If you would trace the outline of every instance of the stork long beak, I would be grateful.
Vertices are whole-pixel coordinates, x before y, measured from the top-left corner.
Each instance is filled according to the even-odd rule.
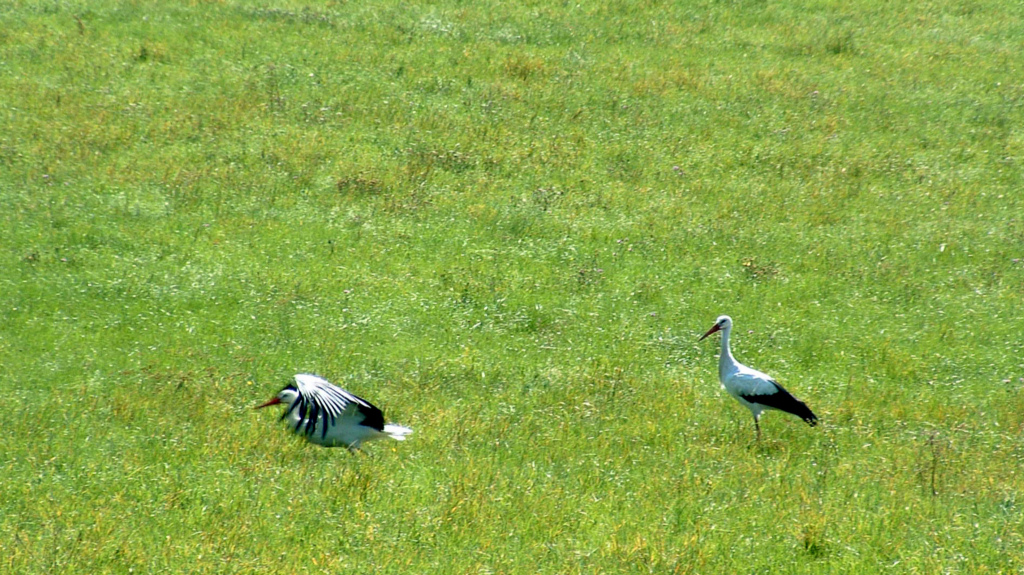
[[[714,333],[720,330],[722,328],[717,324],[716,324],[706,332],[698,341],[701,341],[709,336]]]
[[[255,407],[254,409],[259,409],[273,405],[282,403],[282,399],[275,397],[270,400],[260,405]]]

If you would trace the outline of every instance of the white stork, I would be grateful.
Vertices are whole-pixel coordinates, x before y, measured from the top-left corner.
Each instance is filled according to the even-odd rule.
[[[294,375],[294,383],[285,387],[273,398],[255,409],[283,403],[288,407],[281,417],[295,433],[313,443],[327,447],[346,447],[353,451],[357,450],[362,442],[388,437],[403,441],[413,430],[405,427],[384,423],[382,411],[363,399],[348,392],[318,376],[307,374]]]
[[[718,331],[722,331],[722,340],[719,364],[719,376],[723,388],[743,405],[749,409],[754,417],[757,439],[760,440],[759,416],[766,409],[780,410],[798,416],[811,426],[816,426],[818,417],[802,402],[798,400],[768,375],[739,363],[731,354],[729,339],[733,322],[729,316],[719,316],[714,325],[701,337],[699,341]]]

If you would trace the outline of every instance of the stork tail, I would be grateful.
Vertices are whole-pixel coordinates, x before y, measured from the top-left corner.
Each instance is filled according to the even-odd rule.
[[[393,439],[401,441],[407,439],[407,436],[413,433],[413,430],[409,428],[397,425],[389,424],[384,426],[382,431]]]

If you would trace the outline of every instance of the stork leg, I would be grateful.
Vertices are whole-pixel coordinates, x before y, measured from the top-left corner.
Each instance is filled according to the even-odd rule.
[[[756,438],[756,440],[759,442],[761,438],[761,434],[759,426],[759,422],[757,416],[754,417],[755,420]]]

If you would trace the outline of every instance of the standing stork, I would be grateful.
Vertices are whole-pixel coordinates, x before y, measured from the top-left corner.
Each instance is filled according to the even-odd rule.
[[[759,416],[766,409],[780,410],[798,416],[811,426],[816,426],[818,417],[802,402],[797,399],[768,375],[739,363],[731,353],[729,340],[733,322],[729,316],[724,315],[717,318],[716,322],[698,341],[702,340],[719,331],[723,332],[719,365],[719,377],[723,388],[743,405],[749,409],[754,417],[757,439],[760,440]]]
[[[294,384],[287,385],[272,399],[256,407],[258,409],[278,404],[286,404],[286,409],[281,417],[295,433],[302,436],[310,442],[327,447],[347,447],[351,451],[357,450],[363,442],[389,437],[403,441],[413,430],[406,427],[384,423],[382,411],[365,400],[338,387],[318,376],[307,374],[294,375]]]

